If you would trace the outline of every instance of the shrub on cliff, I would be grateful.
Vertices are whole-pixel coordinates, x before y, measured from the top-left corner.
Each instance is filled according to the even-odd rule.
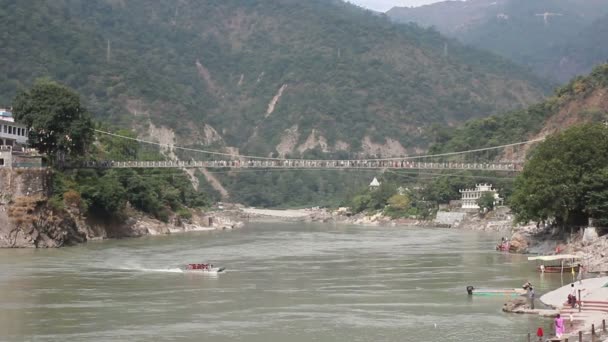
[[[77,192],[74,190],[69,190],[63,194],[63,199],[65,204],[71,207],[80,207],[82,200],[81,195]]]

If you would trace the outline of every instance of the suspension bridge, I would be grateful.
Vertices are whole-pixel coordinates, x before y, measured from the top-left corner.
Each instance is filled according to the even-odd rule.
[[[179,150],[200,153],[213,156],[211,160],[178,160],[138,161],[114,161],[110,160],[100,161],[86,161],[70,165],[73,168],[110,169],[139,168],[176,168],[180,169],[197,168],[204,168],[219,169],[223,168],[238,169],[304,169],[308,170],[323,169],[395,169],[428,170],[461,170],[507,172],[519,172],[524,168],[523,152],[531,145],[544,139],[538,139],[504,145],[464,151],[424,155],[383,158],[335,160],[290,159],[234,154],[163,144],[125,136],[103,131],[95,130],[99,133],[133,141],[144,144],[154,145],[174,155],[173,151]],[[490,151],[496,156],[492,161],[489,155]],[[478,157],[485,154],[484,158]],[[510,156],[512,160],[506,160]]]

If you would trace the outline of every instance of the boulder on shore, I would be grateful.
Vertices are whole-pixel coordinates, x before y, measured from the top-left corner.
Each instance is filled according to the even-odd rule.
[[[527,253],[529,246],[527,239],[521,234],[519,233],[515,233],[511,238],[509,251],[512,253]]]
[[[507,312],[514,313],[519,312],[524,309],[529,309],[528,302],[525,298],[515,298],[510,300],[504,304],[502,310],[503,312]]]

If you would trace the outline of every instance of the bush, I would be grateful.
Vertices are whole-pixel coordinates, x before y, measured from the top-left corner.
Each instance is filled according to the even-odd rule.
[[[57,196],[54,196],[49,199],[47,203],[50,208],[55,212],[60,212],[66,209],[65,208],[65,207],[63,199]]]
[[[185,208],[181,207],[183,208],[178,209],[176,213],[180,219],[188,220],[192,218],[192,214],[191,211],[186,208]]]
[[[80,193],[74,190],[69,190],[63,194],[63,201],[65,205],[72,207],[79,207],[82,203],[82,199]]]

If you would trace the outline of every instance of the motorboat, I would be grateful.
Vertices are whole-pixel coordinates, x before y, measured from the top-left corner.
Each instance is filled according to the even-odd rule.
[[[220,273],[225,271],[225,267],[214,267],[214,265],[210,264],[199,263],[195,263],[191,264],[188,264],[180,268],[184,271],[189,272],[210,273],[215,274]]]
[[[566,254],[561,255],[557,255],[549,255],[529,257],[528,258],[529,261],[533,261],[542,262],[537,266],[537,270],[543,273],[575,273],[578,271],[579,265],[578,261],[582,258],[576,255]]]
[[[467,292],[469,295],[488,296],[521,296],[526,295],[527,291],[522,288],[509,288],[501,289],[479,288],[475,288],[472,286],[467,286]]]

